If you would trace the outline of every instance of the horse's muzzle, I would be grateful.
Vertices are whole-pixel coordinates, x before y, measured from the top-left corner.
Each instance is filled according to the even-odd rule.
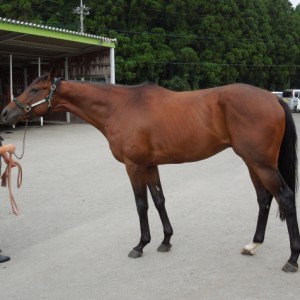
[[[17,123],[22,118],[19,111],[17,109],[13,110],[11,110],[8,108],[4,108],[0,116],[0,124],[9,125],[13,125]]]

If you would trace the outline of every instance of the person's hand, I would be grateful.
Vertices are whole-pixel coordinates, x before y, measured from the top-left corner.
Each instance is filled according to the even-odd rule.
[[[10,163],[13,168],[15,166],[15,162],[14,161],[8,153],[6,152],[7,153],[3,153],[2,156],[4,160],[5,163],[8,164]]]

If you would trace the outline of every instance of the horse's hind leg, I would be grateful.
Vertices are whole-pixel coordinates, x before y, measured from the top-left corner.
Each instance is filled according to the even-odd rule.
[[[280,214],[282,219],[286,219],[288,231],[290,239],[291,256],[287,262],[281,270],[292,273],[298,271],[298,264],[297,262],[299,257],[300,251],[300,238],[297,217],[295,201],[295,194],[291,192],[288,186],[285,184],[281,191],[283,195],[280,205]]]
[[[164,239],[160,246],[156,249],[160,252],[166,252],[170,250],[172,246],[170,243],[171,236],[173,235],[173,230],[169,220],[165,206],[165,200],[159,176],[158,166],[154,166],[156,167],[152,167],[148,168],[148,176],[147,183],[152,197],[155,205],[159,213],[162,222],[164,233]]]
[[[247,245],[242,249],[241,253],[245,255],[254,255],[256,249],[259,245],[263,243],[265,235],[266,227],[268,219],[270,208],[272,201],[273,195],[267,191],[255,173],[249,168],[249,172],[254,186],[256,191],[257,196],[257,200],[259,207],[259,211],[256,230],[254,235],[253,242]]]
[[[298,269],[298,265],[297,261],[299,257],[300,251],[300,238],[297,217],[295,201],[295,195],[290,189],[278,171],[270,168],[264,168],[256,166],[255,172],[258,176],[264,185],[273,195],[278,202],[280,211],[280,215],[282,219],[286,219],[290,241],[291,255],[288,261],[283,268],[284,271],[289,272],[296,272]]]

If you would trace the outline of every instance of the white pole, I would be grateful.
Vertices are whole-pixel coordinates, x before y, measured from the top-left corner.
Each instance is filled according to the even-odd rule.
[[[42,58],[38,57],[38,77],[42,76],[41,75],[41,59]],[[43,126],[43,116],[42,118],[41,116],[40,121],[41,126]]]
[[[38,57],[38,77],[42,76],[41,75],[41,59],[42,58]]]
[[[68,80],[68,57],[66,57],[65,60],[65,79]],[[69,123],[71,122],[70,117],[70,112],[66,112],[66,122]]]
[[[13,94],[13,75],[12,70],[13,72],[12,67],[12,54],[10,54],[10,98],[11,98],[10,100],[12,101],[14,97]]]
[[[112,84],[115,84],[115,57],[114,48],[110,48],[110,76],[111,80],[110,80]]]
[[[10,97],[11,99],[9,100],[13,101],[14,96],[13,95],[13,76],[12,61],[12,54],[10,54]],[[15,125],[13,125],[13,128],[15,128]]]

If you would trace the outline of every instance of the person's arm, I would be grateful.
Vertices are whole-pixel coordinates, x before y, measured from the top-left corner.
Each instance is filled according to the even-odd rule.
[[[0,154],[3,158],[6,164],[12,163],[12,166],[14,166],[14,160],[12,159],[10,159],[10,157],[9,153],[12,154],[15,152],[15,145],[11,144],[7,144],[0,147]]]
[[[0,155],[1,155],[7,152],[13,154],[15,151],[16,150],[15,145],[11,144],[7,144],[0,147]]]

